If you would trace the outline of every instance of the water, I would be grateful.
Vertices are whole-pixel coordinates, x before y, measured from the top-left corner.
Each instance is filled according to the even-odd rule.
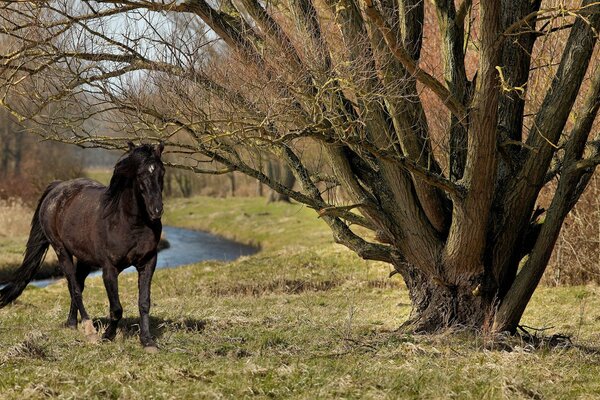
[[[250,255],[256,253],[256,248],[218,237],[209,233],[167,226],[163,226],[163,231],[171,247],[158,252],[157,269],[172,268],[201,261],[212,260],[231,261],[245,255]],[[33,281],[29,284],[39,287],[44,287],[55,282],[60,278]],[[95,271],[88,276],[92,277],[101,275],[101,271]],[[128,273],[137,271],[133,267],[124,270],[123,273]]]

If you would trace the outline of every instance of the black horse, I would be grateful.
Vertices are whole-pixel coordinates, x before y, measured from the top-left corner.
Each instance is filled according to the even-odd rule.
[[[0,307],[4,307],[19,296],[38,270],[49,246],[53,247],[68,283],[71,300],[71,306],[67,321],[69,327],[77,327],[77,314],[79,310],[83,329],[90,340],[98,340],[96,332],[82,301],[84,282],[92,267],[101,268],[110,306],[110,321],[104,333],[104,339],[114,340],[122,312],[118,291],[118,276],[121,271],[132,265],[137,268],[138,274],[140,325],[140,338],[143,346],[151,352],[157,349],[150,333],[149,324],[150,292],[151,282],[157,259],[157,247],[162,230],[161,217],[163,212],[162,191],[165,168],[161,160],[164,143],[154,146],[146,144],[136,147],[129,141],[129,151],[117,162],[108,188],[95,181],[81,178],[62,182],[58,181],[51,183],[46,189],[38,203],[31,225],[31,230],[23,262],[10,283],[0,290]],[[75,266],[73,256],[77,261]]]

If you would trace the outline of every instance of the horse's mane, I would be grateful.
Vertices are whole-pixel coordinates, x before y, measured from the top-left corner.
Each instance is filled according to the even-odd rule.
[[[114,171],[109,184],[102,197],[102,204],[107,213],[114,211],[118,204],[121,196],[125,189],[131,187],[140,165],[145,164],[151,161],[156,161],[153,147],[149,144],[144,144],[134,148],[119,159],[115,166]]]

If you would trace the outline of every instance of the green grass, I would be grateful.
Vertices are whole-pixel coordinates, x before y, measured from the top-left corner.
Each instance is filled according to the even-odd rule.
[[[263,252],[231,263],[207,262],[172,270],[157,271],[153,286],[152,326],[162,351],[154,355],[144,353],[137,339],[136,275],[123,275],[119,283],[126,318],[114,343],[86,343],[83,333],[63,328],[69,304],[66,284],[60,283],[44,289],[28,289],[15,304],[0,311],[0,399],[42,398],[243,398],[456,398],[460,399],[505,398],[594,398],[600,396],[600,356],[582,347],[535,349],[512,339],[512,351],[490,350],[486,336],[463,334],[455,335],[415,336],[394,332],[411,311],[405,288],[397,277],[388,279],[389,266],[360,260],[344,248],[331,242],[331,234],[313,212],[296,205],[277,204],[266,206],[263,199],[194,199],[169,201],[165,223],[207,230],[248,243],[261,244]],[[572,335],[576,345],[596,346],[600,341],[600,290],[596,287],[540,288],[525,316],[524,324]],[[89,279],[84,298],[90,313],[98,318],[107,314],[107,301],[101,279]]]
[[[217,199],[206,197],[187,199],[171,199],[164,218],[167,223],[188,228],[205,230],[232,239],[248,244],[259,245],[266,250],[277,250],[294,248],[300,250],[309,247],[317,248],[323,244],[332,244],[331,233],[313,210],[301,205],[291,205],[287,203],[272,203],[267,205],[265,198],[239,198]]]

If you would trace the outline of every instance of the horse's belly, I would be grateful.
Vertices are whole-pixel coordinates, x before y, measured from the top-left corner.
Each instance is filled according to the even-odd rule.
[[[132,265],[138,267],[149,259],[155,254],[157,246],[157,241],[151,231],[141,233],[135,232],[130,235],[130,240],[122,241],[109,241],[107,251],[109,260],[117,269],[122,270]]]

